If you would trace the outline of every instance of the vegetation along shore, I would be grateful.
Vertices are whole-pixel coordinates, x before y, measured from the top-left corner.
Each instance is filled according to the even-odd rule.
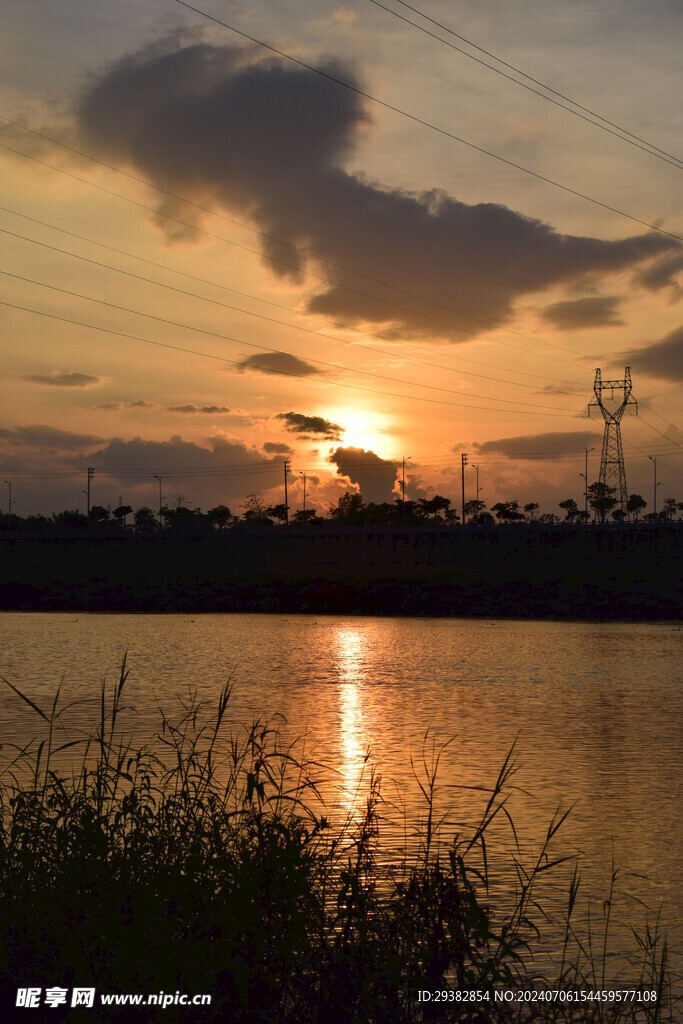
[[[96,984],[98,992],[211,992],[212,1004],[201,1008],[201,1020],[257,1024],[316,1024],[323,1021],[392,1024],[433,1021],[617,1024],[676,1020],[667,945],[656,918],[633,927],[632,951],[613,955],[613,929],[619,903],[619,871],[587,919],[579,868],[560,848],[565,811],[557,811],[539,848],[529,857],[512,853],[519,885],[510,906],[495,898],[490,835],[506,817],[516,768],[514,747],[493,779],[489,791],[472,793],[473,809],[481,808],[477,823],[454,836],[442,825],[437,797],[440,751],[428,748],[417,774],[424,798],[423,814],[407,828],[417,839],[390,857],[383,855],[384,808],[380,777],[370,772],[360,812],[336,821],[319,797],[324,766],[305,760],[299,746],[284,746],[279,733],[260,720],[228,736],[225,723],[231,692],[227,684],[210,710],[191,699],[176,718],[161,717],[157,742],[143,747],[126,737],[126,662],[111,693],[102,683],[100,719],[90,739],[81,745],[62,739],[63,709],[57,692],[52,707],[43,709],[9,683],[5,699],[23,700],[35,713],[40,735],[26,747],[3,746],[0,779],[0,999],[10,1007],[21,984]],[[567,878],[562,908],[553,916],[539,902],[539,885],[548,874]],[[425,992],[479,992],[474,1001],[427,998]],[[59,1007],[44,1010],[45,1020],[67,1019],[70,1010]],[[109,1008],[105,1019],[130,1019],[130,1008]],[[185,1020],[182,1007],[168,1006],[163,1020]],[[632,1000],[601,994],[625,989],[639,993]],[[551,996],[560,990],[579,994],[570,999]]]

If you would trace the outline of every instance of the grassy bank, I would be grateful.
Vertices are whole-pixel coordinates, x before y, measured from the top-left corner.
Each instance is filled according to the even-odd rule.
[[[617,886],[598,903],[590,930],[575,924],[582,895],[579,875],[569,858],[555,852],[564,814],[550,822],[545,841],[529,864],[517,857],[518,888],[515,906],[494,906],[488,852],[492,824],[506,817],[515,768],[512,750],[484,800],[480,822],[464,835],[444,835],[435,809],[438,751],[417,771],[425,802],[417,848],[392,859],[381,856],[383,812],[379,777],[369,776],[364,812],[342,823],[331,823],[318,794],[322,767],[304,759],[265,724],[258,721],[238,735],[224,735],[231,688],[225,687],[214,709],[202,708],[191,698],[175,721],[161,715],[158,739],[152,747],[135,746],[124,737],[126,665],[110,694],[102,687],[99,724],[83,744],[66,738],[58,692],[51,709],[41,708],[10,685],[14,699],[28,702],[39,720],[42,736],[27,747],[3,746],[0,780],[0,991],[4,1019],[12,1019],[18,986],[96,986],[98,993],[211,993],[213,1005],[192,1010],[169,1006],[161,1019],[305,1024],[323,1021],[392,1024],[427,1021],[657,1022],[674,1020],[665,940],[653,926],[634,932],[632,960],[616,978],[610,949]],[[495,995],[503,990],[575,990],[587,993],[617,988],[657,995],[645,1002],[588,1001],[499,1002]],[[537,899],[538,884],[550,871],[568,874],[566,900],[560,921],[549,922]],[[35,1009],[32,1019],[134,1019],[132,1009],[83,1010]],[[479,991],[480,1002],[419,1000],[418,992]],[[562,928],[557,956],[547,958],[547,934]],[[136,1019],[157,1019],[149,1008]]]

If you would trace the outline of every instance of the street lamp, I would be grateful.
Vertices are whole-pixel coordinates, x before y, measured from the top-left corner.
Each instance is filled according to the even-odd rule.
[[[158,480],[159,484],[159,511],[158,513],[160,530],[163,528],[162,521],[162,500],[163,502],[162,493],[162,476],[160,475],[154,474],[154,477]]]
[[[653,520],[656,521],[657,511],[657,487],[661,485],[657,483],[657,458],[650,456],[647,457],[653,462],[654,472],[653,499]]]
[[[11,515],[11,508],[13,503],[12,498],[12,485],[10,481],[6,480],[4,481],[8,486],[9,493],[8,502],[8,520]],[[9,522],[8,525],[9,527]]]

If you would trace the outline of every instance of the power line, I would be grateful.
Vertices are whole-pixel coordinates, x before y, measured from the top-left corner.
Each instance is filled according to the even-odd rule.
[[[12,237],[23,240],[50,250],[133,279],[172,291],[183,296],[190,297],[291,329],[310,334],[317,338],[322,338],[357,349],[363,349],[386,357],[387,352],[372,346],[332,336],[302,325],[292,324],[274,317],[227,303],[161,282],[70,251],[10,230],[0,227],[0,232]],[[438,369],[502,383],[509,387],[520,387],[538,392],[538,385],[533,385],[515,382],[485,374],[448,367],[401,353],[401,359]],[[557,393],[582,397],[579,392],[562,391]],[[252,297],[258,302],[258,297]]]
[[[115,473],[118,478],[129,478],[143,482],[158,470],[168,477],[202,476],[208,478],[220,476],[255,476],[272,473],[279,476],[282,470],[282,460],[279,458],[262,463],[224,464],[204,467],[170,466],[152,463],[147,467],[131,467],[100,464],[95,467],[102,478]],[[572,462],[584,457],[585,448],[553,452],[544,451],[528,452],[514,452],[508,455],[495,455],[477,454],[478,461],[482,464],[508,463],[516,460],[533,461],[556,460],[561,457],[563,461]],[[81,478],[83,470],[79,468],[64,470],[30,468],[26,469],[12,469],[13,474],[26,479],[53,479]],[[452,465],[455,473],[459,468],[457,464],[457,453],[450,457],[434,456],[414,456],[414,469],[425,469]],[[344,468],[377,468],[377,458],[344,458]],[[649,453],[628,440],[627,445],[640,453],[632,458],[648,459],[652,454],[658,458],[683,454],[682,452],[662,452],[656,449]],[[341,468],[335,463],[328,460],[316,467],[306,469],[306,473],[326,470],[339,472]],[[401,457],[382,458],[381,463],[401,466]],[[95,456],[89,455],[90,460],[95,461]],[[679,472],[671,467],[667,467],[674,472]]]
[[[221,283],[207,279],[150,259],[91,238],[9,208],[0,205],[0,210],[11,215],[58,232],[118,254],[175,274],[242,297],[292,313],[300,316],[300,311],[284,304],[273,301],[251,293],[247,293],[227,286]],[[335,321],[306,311],[305,316],[311,319],[316,320],[336,328],[350,331],[363,337],[369,337],[382,342],[386,340],[368,331],[360,329],[343,321]],[[450,361],[466,363],[491,368],[490,363],[461,356],[455,357],[443,352],[442,357]],[[501,366],[497,367],[504,372],[546,381],[550,380],[548,376]],[[523,338],[547,346],[551,344],[541,339],[512,332],[509,328],[491,323],[490,325],[509,333],[514,333]],[[518,351],[528,351],[524,348],[483,335],[477,334],[478,340],[486,340],[512,348]],[[402,346],[407,345],[416,351],[431,355],[430,351],[410,342],[403,341]],[[583,382],[561,380],[560,383],[580,387],[584,387]],[[365,345],[357,345],[357,347],[367,348],[372,351],[380,351],[383,356],[393,350],[377,350]],[[45,244],[29,238],[20,234],[19,237],[41,245]],[[570,363],[565,360],[555,360],[569,365],[576,366],[576,362]],[[441,369],[450,369],[436,364],[428,364],[436,366]],[[68,254],[77,258],[84,258],[70,252]],[[572,352],[570,350],[557,346],[562,351]],[[334,339],[344,343],[346,339]],[[405,356],[402,351],[401,358],[411,358]],[[517,386],[517,382],[510,382],[513,386]],[[126,201],[126,196],[118,196]],[[459,367],[459,372],[466,373]],[[552,358],[547,355],[542,358]],[[118,268],[109,267],[117,271]],[[462,328],[455,328],[459,330],[466,330]],[[230,241],[228,244],[237,244]],[[294,327],[296,325],[286,325]],[[66,252],[66,250],[57,250]]]
[[[572,413],[528,412],[524,410],[504,410],[417,396],[378,390],[320,377],[313,378],[309,375],[268,367],[259,367],[260,372],[304,380],[310,383],[317,383],[377,395],[411,401],[492,412],[519,415],[553,416],[563,418],[571,417]],[[244,365],[240,361],[190,348],[157,341],[55,314],[3,300],[0,300],[2,306],[42,317],[104,333],[111,336],[124,338],[149,345],[216,361],[235,366]],[[225,340],[235,340],[217,334]]]
[[[245,245],[105,187],[32,155],[0,142],[1,148],[73,179],[105,194],[119,199],[154,215],[200,234],[255,255],[271,263],[293,269],[311,278],[382,305],[463,334],[471,335],[479,339],[486,338],[478,330],[454,324],[427,313],[410,308],[350,286]],[[398,293],[472,321],[548,347],[553,347],[541,339],[525,335],[501,324],[481,318],[391,284],[354,269],[327,259],[311,250],[304,249],[229,217],[221,212],[194,202],[91,156],[83,152],[0,115],[2,119],[51,143],[117,172],[166,196],[175,199],[210,215],[239,226],[269,241],[273,241],[300,254],[314,259]],[[501,339],[486,339],[506,347],[527,352],[525,348]],[[572,366],[576,364],[546,353],[542,358]],[[568,352],[560,346],[553,346]]]
[[[440,22],[402,0],[395,1],[449,34],[461,40],[549,92],[567,102],[561,102],[481,59],[388,7],[377,0],[368,1],[396,18],[455,51],[561,109],[602,130],[636,148],[678,169],[683,171],[683,160],[661,149],[569,98],[487,51],[452,30]],[[565,105],[569,102],[573,107]]]
[[[508,159],[492,151],[477,145],[439,126],[375,96],[346,81],[271,45],[201,10],[182,0],[174,0],[181,6],[290,61],[329,80],[350,91],[412,121],[515,169],[553,186],[565,192],[633,222],[679,241],[683,241],[683,236],[666,230],[652,223],[632,215]]]
[[[5,144],[0,142],[0,147],[97,190],[198,233],[253,254],[274,264],[296,270],[306,276],[388,307],[446,328],[528,354],[528,349],[505,340],[488,338],[475,329],[464,327],[363,291],[255,249],[150,206]],[[96,158],[0,114],[0,118],[50,143],[123,175],[160,193],[223,220],[243,228],[269,241],[273,241],[300,254],[314,259],[398,293],[472,321],[541,345],[574,354],[571,350],[556,344],[552,345],[540,338],[529,336],[498,323],[479,317],[410,291],[321,256],[312,250],[301,248],[228,216],[220,212],[168,191],[153,183]],[[574,367],[576,362],[545,353],[542,358]]]
[[[138,316],[160,323],[248,347],[270,354],[284,354],[299,358],[292,353],[209,330],[149,313],[54,285],[1,269],[0,274],[22,282],[34,285],[123,312]],[[329,369],[341,370],[373,378],[439,392],[460,395],[461,393],[452,389],[406,380],[316,359],[307,358],[308,363],[322,366]],[[490,401],[531,408],[548,409],[553,407],[512,400],[501,399],[486,395],[479,395],[472,393],[472,397]],[[568,410],[565,415],[572,415]]]

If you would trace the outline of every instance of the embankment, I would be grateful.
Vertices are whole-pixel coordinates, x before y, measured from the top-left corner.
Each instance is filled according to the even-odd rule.
[[[0,610],[161,611],[202,611],[279,612],[599,619],[678,619],[681,611],[681,527],[676,524],[584,528],[525,526],[461,529],[337,527],[218,531],[212,534],[166,535],[107,534],[41,535],[13,534],[0,538]]]

